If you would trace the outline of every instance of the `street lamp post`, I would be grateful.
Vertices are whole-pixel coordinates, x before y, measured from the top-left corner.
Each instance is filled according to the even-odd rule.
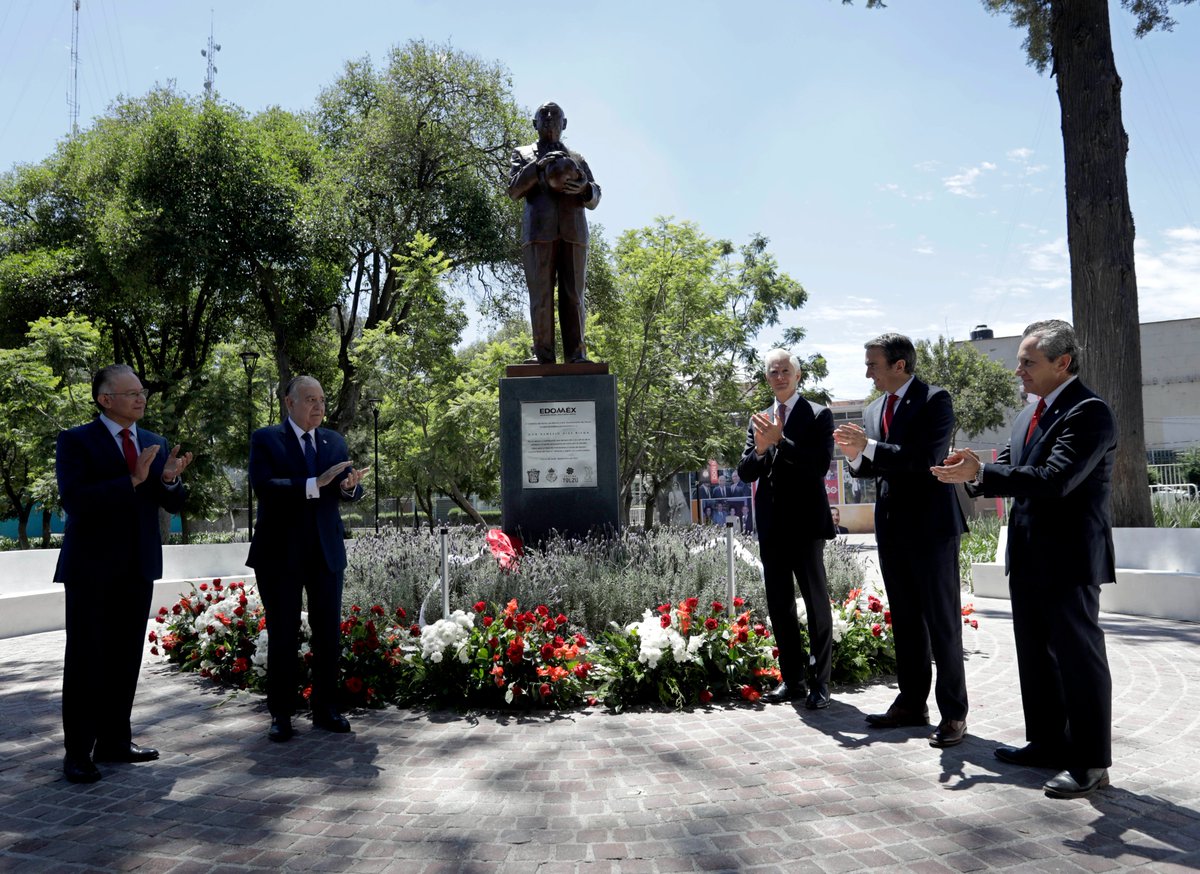
[[[370,396],[367,400],[373,413],[374,435],[373,475],[375,531],[377,535],[380,529],[379,516],[379,503],[380,497],[379,478],[379,407],[382,399]]]
[[[240,353],[240,357],[246,374],[247,410],[247,419],[246,428],[248,453],[252,436],[253,424],[253,411],[252,378],[259,356],[259,352],[247,350]],[[248,539],[253,537],[253,490],[247,465]]]

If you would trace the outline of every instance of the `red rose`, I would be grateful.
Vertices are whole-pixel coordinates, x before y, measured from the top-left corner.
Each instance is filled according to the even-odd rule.
[[[586,662],[584,662],[577,665],[574,669],[575,676],[581,680],[585,680],[592,665]]]
[[[347,678],[345,685],[348,691],[352,694],[358,694],[363,690],[364,684],[360,678],[354,676]]]
[[[556,625],[560,626],[564,626],[568,623],[568,619],[565,615],[560,613],[559,615],[555,617],[555,621]]]
[[[407,615],[405,610],[401,607],[397,607],[395,613],[398,620],[402,621],[406,620]]]
[[[157,646],[155,646],[150,649],[151,654],[156,655],[156,657],[159,653]]]
[[[148,634],[148,641],[153,643],[157,641],[157,635],[155,631],[151,630]]]
[[[503,621],[503,623],[506,628],[511,630],[515,627],[515,623],[512,617],[506,616]]]
[[[304,688],[302,693],[302,697],[306,700],[310,700],[312,693],[312,689],[311,685]]]
[[[595,697],[589,696],[587,700],[587,706],[592,707],[596,706],[598,704],[598,700]]]
[[[172,608],[172,612],[176,615],[180,615],[182,611],[181,604],[177,604]]]
[[[361,612],[361,608],[357,605],[352,605],[350,608],[350,612],[353,614],[357,614]]]
[[[160,607],[160,608],[158,612],[159,615],[164,615],[168,612],[166,607],[164,606],[165,607]]]
[[[491,626],[494,621],[494,617],[490,616],[484,616],[482,620],[482,625],[486,628]]]
[[[546,619],[542,627],[545,632],[549,634],[554,632],[556,629],[556,625],[553,619]]]
[[[386,611],[384,609],[381,605],[375,605],[371,607],[371,612],[373,615],[381,617],[385,615]]]
[[[488,644],[489,648],[493,649],[497,649],[500,644],[500,639],[494,636],[489,639]]]
[[[702,704],[708,704],[713,698],[713,693],[706,689],[699,692],[699,702]]]
[[[871,612],[877,613],[882,611],[883,607],[882,601],[874,595],[868,596],[868,607]]]
[[[410,636],[415,637],[420,637],[421,633],[421,628],[416,624],[412,624],[409,630]]]
[[[250,669],[250,663],[248,659],[244,657],[238,657],[234,662],[232,669],[234,673],[244,673]]]
[[[761,693],[756,689],[748,685],[742,685],[740,692],[741,696],[750,703],[756,702],[760,699]]]
[[[973,629],[977,629],[978,627],[978,621],[974,619],[970,619],[970,625]]]
[[[772,650],[772,658],[777,659],[779,655],[779,651],[778,647],[774,647]]]
[[[477,613],[482,613],[486,608],[486,602],[481,600],[474,604],[474,611]]]
[[[208,589],[208,584],[206,583],[201,583],[198,587],[200,591],[207,591]]]
[[[664,604],[657,607],[657,611],[661,614],[668,614],[671,610],[671,604]]]
[[[886,624],[890,626],[892,623],[892,618],[890,610],[886,610],[888,611],[884,611],[884,619]]]
[[[577,633],[574,637],[574,641],[579,648],[585,648],[588,646],[588,642],[585,636],[581,633]]]
[[[705,628],[710,631],[716,630],[718,626],[718,623],[716,619],[712,617],[710,617],[705,620],[704,625]]]
[[[882,626],[878,623],[876,623],[871,626],[871,631],[873,636],[878,637],[882,637]]]
[[[510,660],[516,662],[522,660],[524,652],[524,642],[519,636],[511,642],[507,648],[506,653]]]
[[[744,606],[745,602],[743,598],[739,597],[735,597],[733,602],[735,609],[739,609]]]
[[[547,606],[543,605],[539,605],[536,609],[537,614],[542,617],[546,617],[550,614]]]
[[[748,641],[749,634],[746,628],[740,627],[737,632],[737,640],[740,644]]]
[[[721,602],[717,601],[713,601],[711,605],[712,611],[715,613],[723,612],[725,608]]]
[[[540,695],[544,700],[550,697],[552,692],[550,684],[546,683],[542,683],[540,687]]]
[[[244,615],[244,608],[240,605],[234,609],[234,615],[240,618]]]
[[[666,628],[670,627],[671,623],[671,619],[669,615],[662,615],[660,618],[660,623],[661,627]]]
[[[552,643],[546,643],[541,646],[540,650],[540,654],[543,660],[551,660],[554,656],[555,649]]]
[[[766,637],[769,633],[765,626],[761,623],[756,623],[754,626],[754,631],[757,636],[762,637]]]

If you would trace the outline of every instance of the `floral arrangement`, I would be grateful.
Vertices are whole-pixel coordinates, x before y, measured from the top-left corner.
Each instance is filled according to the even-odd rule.
[[[600,703],[618,711],[635,704],[658,704],[682,709],[726,697],[753,702],[780,681],[776,650],[768,622],[756,618],[741,597],[733,599],[731,613],[717,600],[702,607],[698,596],[643,611],[641,619],[622,626],[614,622],[591,641],[583,629],[543,603],[525,610],[512,598],[502,605],[482,600],[428,624],[411,623],[405,608],[350,606],[341,624],[340,703],[342,707],[424,706],[563,709]],[[152,653],[224,686],[260,691],[265,689],[268,632],[262,602],[253,584],[216,580],[198,583],[170,609],[161,608],[149,636]],[[857,587],[833,605],[832,681],[836,684],[861,682],[896,670],[890,614],[882,594]],[[303,614],[298,653],[302,697],[310,696],[308,663],[311,659],[307,621]],[[507,542],[489,542],[495,558],[508,573],[518,573],[519,548]],[[962,608],[965,625],[979,627],[970,603]],[[803,635],[807,633],[804,601],[796,599]]]
[[[771,635],[763,623],[753,621],[742,598],[734,598],[735,615],[727,614],[723,604],[714,600],[705,611],[701,611],[698,597],[690,597],[674,605],[668,603],[645,611],[641,620],[622,628],[616,625],[604,635],[596,673],[599,681],[597,696],[616,711],[633,704],[657,703],[678,708],[698,704],[707,704],[715,698],[737,695],[751,702],[758,700],[765,686],[774,686],[780,679]]]

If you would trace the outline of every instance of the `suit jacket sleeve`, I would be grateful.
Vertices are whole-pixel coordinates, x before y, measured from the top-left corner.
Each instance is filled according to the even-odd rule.
[[[1116,423],[1110,408],[1102,400],[1091,398],[1078,404],[1066,413],[1058,425],[1056,434],[1046,436],[1054,441],[1047,457],[1037,465],[1011,465],[1007,463],[1011,458],[1010,446],[1001,457],[1001,463],[986,463],[983,468],[981,493],[986,496],[1027,497],[1061,497],[1070,493],[1085,481],[1116,442]]]

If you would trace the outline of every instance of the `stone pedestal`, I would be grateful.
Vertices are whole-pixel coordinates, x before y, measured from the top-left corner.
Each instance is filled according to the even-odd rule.
[[[567,536],[584,537],[591,533],[612,533],[619,529],[619,512],[616,382],[605,365],[590,364],[511,366],[500,383],[501,523],[506,534],[520,536],[526,543],[537,544],[555,531]]]

